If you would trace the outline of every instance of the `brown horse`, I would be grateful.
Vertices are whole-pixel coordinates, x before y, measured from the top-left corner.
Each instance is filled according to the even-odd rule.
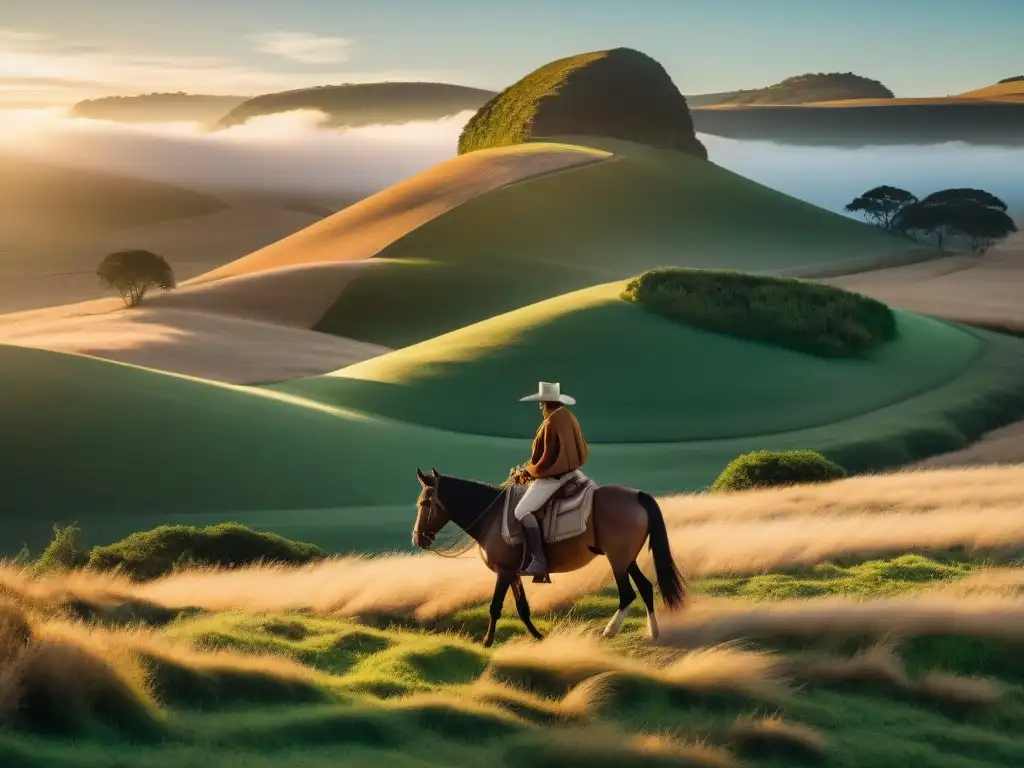
[[[618,485],[605,485],[594,490],[593,509],[587,530],[578,537],[546,545],[550,573],[563,573],[581,569],[602,553],[609,559],[619,593],[619,607],[603,632],[606,637],[616,635],[636,595],[629,581],[636,585],[647,611],[649,637],[658,637],[658,627],[654,612],[654,588],[637,565],[636,558],[649,537],[657,580],[664,604],[670,611],[681,609],[685,603],[686,584],[673,559],[662,512],[654,497],[644,492]],[[442,528],[451,521],[475,540],[485,563],[497,576],[490,612],[490,621],[483,643],[488,648],[493,642],[495,629],[508,589],[512,589],[520,619],[536,639],[543,637],[531,621],[530,609],[519,573],[524,561],[524,544],[508,545],[502,533],[505,488],[441,474],[434,468],[430,476],[417,469],[416,473],[422,489],[418,499],[418,512],[412,535],[413,545],[428,550]]]

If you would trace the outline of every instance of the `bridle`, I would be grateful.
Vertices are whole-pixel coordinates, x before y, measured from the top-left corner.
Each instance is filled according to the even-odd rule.
[[[440,478],[438,478],[435,485],[429,487],[431,488],[430,507],[426,515],[422,520],[422,523],[426,524],[434,517],[437,511],[438,505]],[[429,543],[433,544],[437,536],[437,532],[424,531],[419,527],[421,522],[419,519],[413,530],[414,536],[421,536],[426,539]],[[422,504],[418,505],[422,508]]]

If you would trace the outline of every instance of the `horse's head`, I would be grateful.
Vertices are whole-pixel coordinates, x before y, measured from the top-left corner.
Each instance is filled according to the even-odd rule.
[[[441,476],[436,469],[432,469],[432,473],[427,475],[417,468],[416,472],[418,480],[421,486],[421,491],[417,501],[417,517],[413,528],[412,537],[412,544],[421,549],[429,549],[433,544],[437,534],[449,521],[449,515],[442,503],[439,496],[439,489]]]

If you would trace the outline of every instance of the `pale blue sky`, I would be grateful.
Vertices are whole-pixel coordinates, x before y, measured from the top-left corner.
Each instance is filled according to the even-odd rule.
[[[0,100],[65,98],[104,93],[161,90],[250,93],[331,82],[422,77],[498,89],[548,60],[583,51],[618,46],[636,47],[661,61],[685,94],[764,85],[805,71],[851,71],[880,80],[902,96],[941,95],[983,86],[1007,76],[1024,73],[1024,0],[588,0],[113,0],[0,0]]]

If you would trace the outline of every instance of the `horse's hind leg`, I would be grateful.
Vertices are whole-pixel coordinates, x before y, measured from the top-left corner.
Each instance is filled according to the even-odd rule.
[[[645,606],[647,614],[648,630],[649,637],[653,639],[658,637],[659,631],[654,608],[654,591],[652,583],[648,580],[634,559],[628,570],[628,574],[635,585]]]
[[[517,576],[511,585],[512,590],[516,603],[517,610],[520,618],[532,636],[537,639],[543,639],[543,635],[538,631],[532,622],[530,608],[521,578]]]
[[[624,569],[612,568],[619,593],[620,600],[618,609],[607,625],[603,633],[603,637],[613,637],[618,633],[630,607],[637,596],[631,585],[628,570]]]
[[[496,626],[502,612],[504,600],[507,594],[509,588],[515,578],[514,574],[503,570],[498,572],[496,582],[495,588],[490,607],[489,625],[483,643],[484,647],[490,647],[493,643]]]

